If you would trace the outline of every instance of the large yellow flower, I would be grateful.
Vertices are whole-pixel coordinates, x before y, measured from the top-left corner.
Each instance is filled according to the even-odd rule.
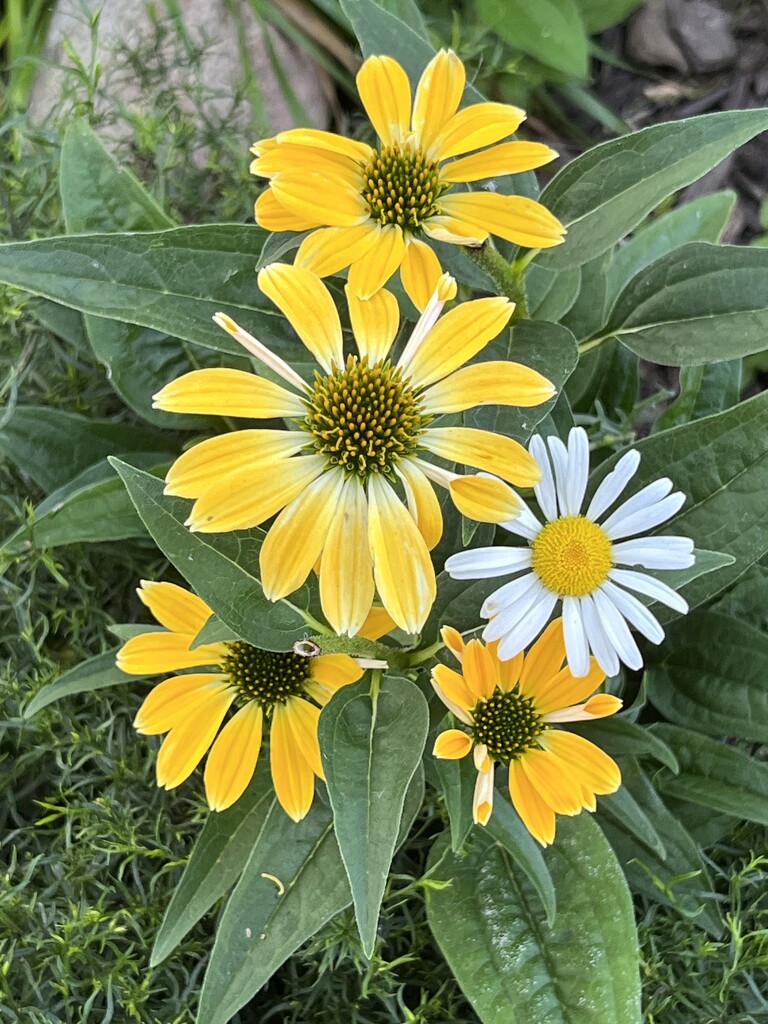
[[[219,532],[256,527],[277,514],[260,551],[261,582],[268,599],[282,599],[302,585],[313,568],[319,568],[322,609],[337,633],[356,634],[373,604],[374,588],[396,624],[413,634],[423,626],[435,597],[435,575],[429,552],[443,533],[442,515],[432,482],[445,486],[461,512],[479,521],[502,522],[515,516],[521,503],[505,482],[531,487],[541,474],[533,457],[515,440],[480,429],[433,425],[436,416],[486,404],[534,406],[554,395],[553,386],[536,371],[508,361],[489,361],[461,368],[506,326],[514,306],[498,296],[463,303],[439,318],[444,301],[455,292],[455,283],[445,275],[396,362],[389,355],[399,324],[398,302],[385,288],[366,303],[347,292],[357,354],[344,355],[340,317],[324,282],[304,268],[275,263],[259,272],[259,287],[279,306],[321,368],[310,383],[224,314],[215,320],[291,387],[282,386],[255,374],[220,367],[193,371],[168,384],[155,398],[155,407],[174,412],[208,413],[260,419],[286,417],[295,429],[242,430],[208,439],[181,455],[167,475],[166,493],[196,500],[186,524],[194,531]],[[427,460],[429,454],[494,474],[498,479],[453,473]]]
[[[561,619],[554,620],[525,656],[521,653],[507,661],[499,661],[495,643],[486,646],[478,639],[465,644],[455,629],[443,629],[443,640],[462,665],[461,674],[441,664],[432,669],[433,688],[451,712],[470,730],[450,729],[438,735],[433,752],[438,758],[459,759],[472,752],[478,773],[473,805],[474,822],[486,825],[493,809],[494,763],[508,766],[510,797],[528,831],[545,847],[554,841],[556,814],[576,815],[583,809],[595,811],[595,795],[613,793],[621,783],[619,768],[609,756],[584,737],[553,727],[564,722],[587,721],[614,714],[623,703],[611,694],[593,694],[606,677],[593,657],[588,675],[577,679],[563,664],[566,652]]]
[[[458,110],[465,86],[465,66],[452,51],[440,51],[421,75],[412,109],[411,90],[405,70],[390,56],[372,56],[365,61],[357,76],[359,95],[381,142],[377,148],[328,132],[298,128],[254,144],[251,171],[271,182],[255,203],[256,222],[271,231],[301,231],[318,228],[301,243],[295,262],[325,278],[349,266],[349,286],[360,299],[372,296],[399,269],[403,286],[419,310],[424,308],[442,271],[437,257],[424,238],[477,247],[491,235],[531,248],[550,247],[561,243],[565,229],[542,205],[526,197],[505,195],[492,191],[466,191],[464,183],[537,168],[557,155],[544,144],[514,141],[494,145],[514,133],[526,116],[519,108],[496,102],[479,103]]]
[[[260,750],[265,719],[269,722],[271,771],[277,798],[290,817],[298,821],[306,815],[313,800],[315,775],[323,779],[317,733],[320,710],[337,689],[362,677],[362,668],[346,654],[333,654],[307,657],[291,652],[268,652],[241,641],[191,646],[212,611],[201,598],[171,583],[142,581],[138,595],[165,630],[148,632],[129,639],[117,655],[117,666],[124,672],[141,676],[193,668],[210,670],[177,675],[156,685],[144,701],[133,724],[140,733],[151,735],[167,733],[157,758],[157,784],[171,790],[188,778],[210,747],[204,775],[207,800],[212,810],[221,811],[232,805],[244,792],[254,772]],[[234,705],[238,710],[218,732],[228,712]]]

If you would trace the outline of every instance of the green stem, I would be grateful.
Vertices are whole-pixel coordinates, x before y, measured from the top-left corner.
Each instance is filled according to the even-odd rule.
[[[444,645],[442,641],[438,641],[429,647],[415,652],[409,659],[409,667],[414,667],[421,664],[434,656]]]
[[[498,289],[499,294],[508,298],[515,303],[515,309],[509,323],[513,324],[528,316],[527,304],[522,273],[515,270],[496,249],[487,242],[478,247],[465,247],[464,251],[473,262],[488,275]]]
[[[299,608],[293,605],[289,602],[285,600],[285,604],[289,606],[303,618],[309,627],[321,634],[328,634],[332,632],[327,625],[322,623],[312,616],[309,612],[304,609]]]

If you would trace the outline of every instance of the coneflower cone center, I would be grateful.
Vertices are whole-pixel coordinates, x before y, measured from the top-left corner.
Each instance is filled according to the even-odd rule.
[[[222,671],[228,674],[230,683],[237,691],[237,701],[243,705],[255,700],[259,703],[264,711],[269,711],[276,704],[282,704],[292,697],[301,696],[305,693],[304,685],[309,677],[310,659],[291,652],[273,652],[260,649],[242,641],[235,641],[227,645],[228,653],[221,663]]]
[[[401,371],[387,360],[368,365],[367,359],[350,355],[344,368],[323,376],[316,372],[313,391],[307,400],[308,412],[301,426],[312,435],[314,451],[326,458],[330,466],[338,466],[349,475],[357,475],[362,481],[375,473],[391,477],[396,463],[414,453],[428,417],[422,415],[420,399],[404,379]]]
[[[397,224],[404,230],[412,232],[419,228],[423,221],[439,212],[437,201],[450,184],[439,182],[439,162],[427,160],[418,148],[396,144],[377,150],[363,170],[364,184],[362,194],[374,219],[382,225]]]
[[[523,696],[517,688],[506,692],[497,688],[487,700],[481,701],[473,708],[473,735],[476,743],[486,745],[490,758],[506,765],[533,747],[538,745],[536,741],[546,727],[531,698]]]
[[[583,597],[597,589],[607,578],[613,563],[611,541],[600,526],[583,516],[572,515],[559,518],[545,525],[532,542],[532,568],[546,588],[560,596]]]

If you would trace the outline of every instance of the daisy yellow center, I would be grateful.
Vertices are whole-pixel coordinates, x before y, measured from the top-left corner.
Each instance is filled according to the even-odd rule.
[[[507,765],[533,747],[538,746],[537,739],[546,727],[531,698],[523,696],[517,688],[506,692],[497,688],[487,700],[480,701],[473,710],[473,733],[476,743],[485,745],[491,759]]]
[[[612,566],[612,545],[607,535],[600,526],[583,516],[573,515],[560,518],[545,525],[532,542],[532,568],[546,588],[560,596],[582,597],[593,592],[605,581]]]
[[[362,194],[374,219],[383,225],[396,224],[404,230],[413,232],[428,218],[438,213],[437,199],[449,186],[439,180],[439,162],[427,160],[420,150],[395,144],[375,152],[371,160],[363,170],[364,184]]]
[[[349,355],[345,368],[324,376],[316,372],[313,390],[307,400],[308,412],[301,426],[312,435],[314,451],[326,458],[330,466],[338,466],[349,475],[357,475],[362,481],[374,474],[391,476],[396,462],[414,453],[428,417],[422,416],[420,399],[409,384],[403,379],[402,372],[388,361],[379,361],[369,367],[367,359]]]
[[[290,697],[303,696],[305,683],[309,677],[310,659],[291,652],[273,652],[260,649],[241,641],[227,643],[228,653],[221,663],[222,671],[229,675],[229,682],[236,689],[238,702],[243,705],[255,700],[266,712],[276,704],[284,704]]]

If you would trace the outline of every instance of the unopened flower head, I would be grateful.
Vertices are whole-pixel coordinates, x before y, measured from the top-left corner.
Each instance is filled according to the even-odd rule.
[[[448,558],[445,568],[453,578],[468,579],[513,575],[517,577],[491,594],[481,608],[481,614],[490,620],[482,636],[488,641],[499,641],[499,657],[509,659],[525,648],[539,633],[559,604],[562,608],[568,663],[576,677],[588,674],[590,652],[609,677],[618,673],[620,661],[634,669],[642,668],[642,658],[629,626],[657,645],[665,635],[660,623],[634,594],[640,594],[685,614],[687,602],[669,586],[652,576],[624,567],[635,566],[656,570],[688,568],[694,563],[693,541],[682,536],[637,536],[661,525],[677,513],[686,500],[682,492],[673,492],[672,480],[664,478],[651,483],[609,512],[639,467],[640,453],[629,450],[600,484],[583,513],[589,466],[588,436],[581,427],[570,430],[567,448],[558,438],[533,436],[529,449],[543,471],[534,491],[546,523],[542,524],[526,506],[515,519],[501,526],[528,541],[525,547],[484,547],[459,553]]]
[[[328,132],[297,128],[255,144],[251,172],[270,181],[255,205],[256,222],[270,231],[315,230],[301,243],[295,263],[325,277],[350,266],[349,285],[356,297],[369,298],[399,269],[403,286],[418,309],[424,308],[442,271],[429,240],[477,247],[491,234],[523,246],[542,248],[557,245],[565,234],[561,223],[540,204],[524,196],[510,196],[491,191],[465,191],[465,183],[534,169],[557,156],[544,144],[513,141],[499,143],[514,133],[526,115],[516,107],[487,101],[459,109],[465,86],[465,69],[452,51],[440,51],[423,72],[412,104],[411,89],[405,70],[390,56],[371,56],[365,61],[356,78],[361,99],[380,141],[375,148]]]

